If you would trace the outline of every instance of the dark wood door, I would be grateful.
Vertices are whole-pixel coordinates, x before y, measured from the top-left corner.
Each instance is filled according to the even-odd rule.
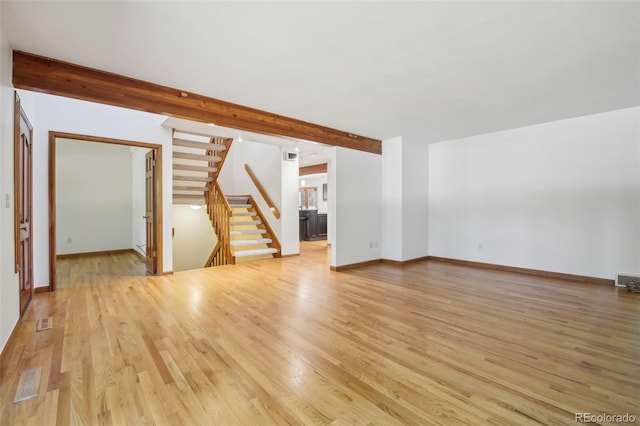
[[[155,221],[156,203],[157,199],[155,187],[156,177],[156,150],[150,150],[145,156],[145,164],[146,200],[145,204],[146,234],[146,266],[149,273],[153,274],[157,274],[157,255],[156,244]]]
[[[33,129],[24,111],[21,107],[19,98],[16,93],[15,111],[16,117],[15,156],[15,181],[16,247],[16,266],[19,277],[20,311],[23,315],[34,293],[33,278],[32,217],[32,141]]]

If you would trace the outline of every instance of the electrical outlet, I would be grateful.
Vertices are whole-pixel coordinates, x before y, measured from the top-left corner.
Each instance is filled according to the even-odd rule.
[[[11,206],[11,199],[10,194],[6,193],[5,196],[5,206],[6,208],[10,208]]]

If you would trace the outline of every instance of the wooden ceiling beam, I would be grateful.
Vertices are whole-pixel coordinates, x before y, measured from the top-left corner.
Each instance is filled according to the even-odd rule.
[[[13,51],[13,84],[16,88],[100,103],[175,117],[206,123],[210,123],[252,132],[296,138],[380,154],[381,150],[381,141],[232,103],[177,89],[73,64],[20,51]]]
[[[312,174],[321,173],[327,173],[328,168],[327,163],[323,163],[319,164],[307,166],[304,166],[299,168],[299,176],[303,176]]]

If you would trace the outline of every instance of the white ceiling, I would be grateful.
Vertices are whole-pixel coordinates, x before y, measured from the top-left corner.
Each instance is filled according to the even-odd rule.
[[[430,142],[640,105],[640,1],[470,2],[267,2],[59,2],[1,1],[2,26],[13,48],[178,88],[379,139],[400,136]]]

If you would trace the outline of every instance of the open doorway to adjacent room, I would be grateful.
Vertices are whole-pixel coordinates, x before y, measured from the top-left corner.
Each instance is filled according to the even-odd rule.
[[[158,273],[162,267],[161,162],[161,145],[55,132],[49,133],[50,254],[51,290],[64,287],[98,283],[120,277],[141,276]]]
[[[300,147],[299,189],[298,196],[300,243],[300,256],[309,256],[328,262],[330,246],[328,229],[330,212],[329,206],[328,157],[326,147],[307,144]]]

